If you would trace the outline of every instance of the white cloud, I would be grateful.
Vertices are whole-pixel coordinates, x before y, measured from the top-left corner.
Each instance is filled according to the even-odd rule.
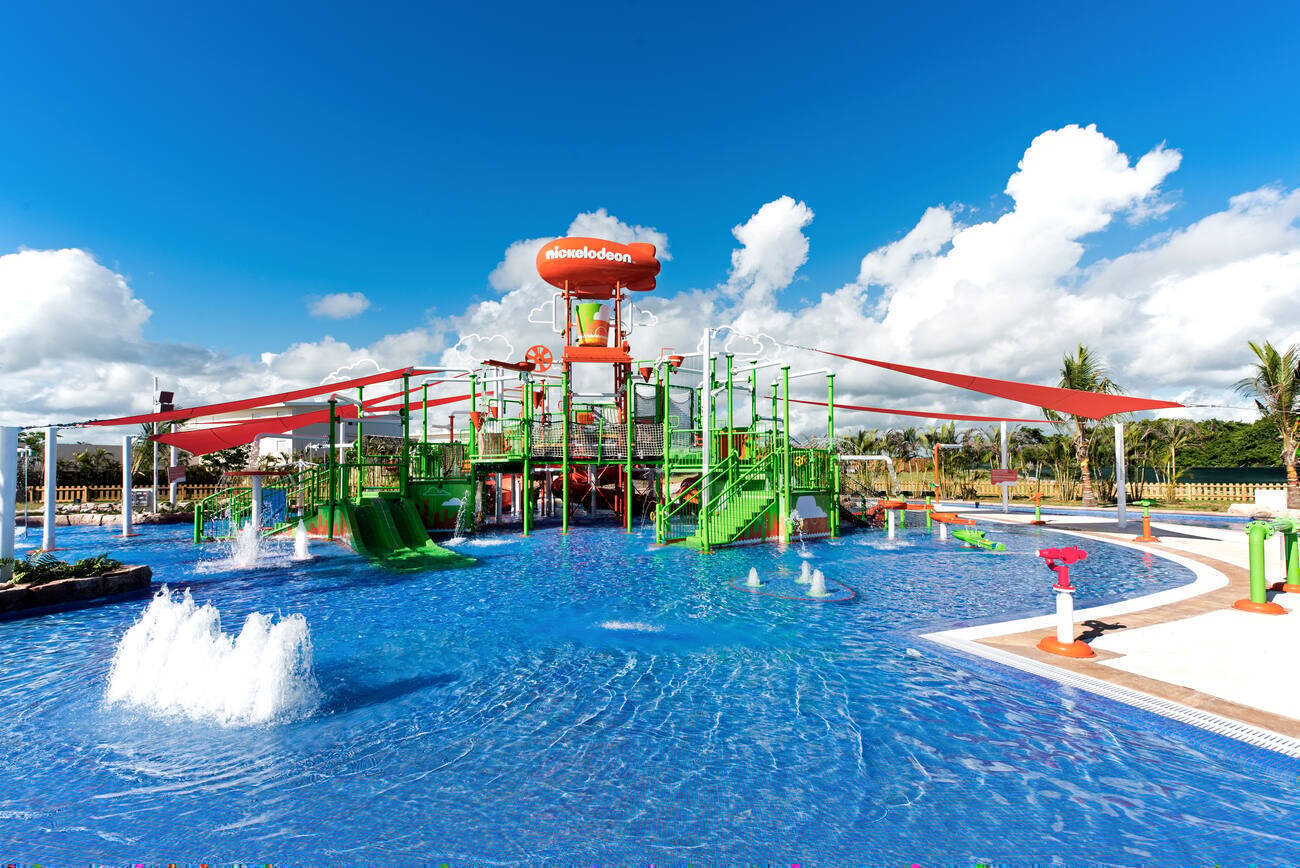
[[[747,305],[768,305],[773,303],[776,292],[789,285],[798,269],[808,260],[809,242],[803,231],[812,221],[814,213],[807,205],[788,196],[782,196],[763,205],[746,223],[733,227],[733,234],[742,246],[732,252],[731,271],[727,286],[731,293],[742,297]]]
[[[334,293],[315,298],[309,301],[308,309],[312,316],[336,319],[345,319],[354,317],[362,313],[371,307],[371,302],[365,294],[360,292],[348,292],[344,293]]]
[[[1005,185],[1009,207],[980,221],[958,206],[931,205],[897,241],[864,252],[858,273],[806,306],[779,302],[808,258],[812,208],[786,195],[766,203],[733,230],[738,246],[717,261],[730,268],[713,287],[673,292],[672,270],[665,269],[659,289],[636,299],[645,310],[631,338],[633,357],[656,357],[663,348],[696,351],[705,324],[732,327],[714,346],[780,357],[800,368],[828,367],[837,372],[836,396],[849,403],[1035,416],[1033,409],[784,346],[780,342],[997,377],[1054,384],[1064,352],[1086,342],[1107,361],[1116,380],[1135,393],[1195,402],[1240,404],[1229,387],[1246,372],[1248,338],[1300,343],[1300,191],[1267,187],[1241,193],[1215,214],[1154,234],[1127,253],[1081,266],[1088,243],[1118,220],[1146,220],[1169,207],[1165,184],[1182,155],[1161,145],[1133,161],[1094,127],[1070,126],[1035,137]],[[23,251],[0,258],[0,406],[9,425],[147,410],[150,377],[156,370],[184,404],[300,387],[341,373],[415,364],[461,366],[492,358],[518,358],[534,343],[560,349],[545,313],[555,290],[536,276],[535,254],[549,235],[510,243],[487,279],[496,294],[442,321],[422,323],[360,347],[330,336],[249,358],[225,356],[192,346],[152,343],[142,337],[150,312],[126,281],[82,250]],[[668,237],[657,228],[627,224],[602,209],[577,215],[564,234],[654,243],[668,262]],[[608,389],[608,370],[581,369],[580,390]],[[814,433],[825,424],[821,410],[799,408],[799,428]],[[887,424],[878,416],[839,414],[841,426]],[[797,393],[815,400],[824,394],[824,382],[798,380]]]

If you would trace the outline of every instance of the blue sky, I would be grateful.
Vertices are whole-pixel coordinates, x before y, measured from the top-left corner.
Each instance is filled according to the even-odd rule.
[[[670,233],[673,258],[664,287],[711,286],[725,279],[731,227],[773,197],[787,193],[816,209],[810,261],[790,293],[807,296],[852,280],[864,251],[904,233],[928,205],[955,201],[982,208],[1002,208],[1001,184],[1034,134],[1069,122],[1098,123],[1106,134],[1134,152],[1167,141],[1189,157],[1178,177],[1183,212],[1194,216],[1220,207],[1229,195],[1273,180],[1294,186],[1300,171],[1300,112],[1296,111],[1296,6],[1105,4],[1043,10],[1043,4],[838,4],[796,12],[787,4],[720,7],[616,4],[492,7],[421,4],[188,5],[23,4],[9,9],[0,48],[7,134],[0,138],[0,250],[77,246],[126,276],[154,312],[146,334],[243,352],[318,335],[321,324],[266,302],[341,291],[365,291],[375,308],[346,325],[350,338],[367,341],[429,307],[453,313],[469,295],[490,295],[485,279],[508,242],[560,232],[576,212],[598,208]],[[220,298],[198,318],[194,306]]]
[[[786,195],[810,210],[784,209],[798,262],[775,289],[778,308],[793,314],[858,278],[864,256],[909,234],[930,206],[944,206],[962,226],[996,219],[1014,206],[1003,190],[1035,136],[1072,125],[1092,125],[1132,161],[1163,145],[1181,154],[1181,165],[1129,202],[1107,204],[1107,231],[1076,230],[1084,253],[1047,277],[1060,288],[1085,280],[1084,265],[1134,252],[1226,209],[1229,198],[1269,185],[1284,194],[1300,185],[1300,68],[1292,42],[1300,26],[1297,4],[929,4],[570,4],[565,6],[388,4],[69,4],[10,4],[0,36],[4,134],[0,136],[0,252],[77,248],[121,278],[151,312],[141,331],[148,346],[190,344],[223,358],[274,353],[330,335],[355,350],[417,326],[465,315],[471,301],[500,298],[487,279],[513,241],[563,234],[576,215],[604,208],[620,225],[651,227],[670,241],[660,294],[730,286],[737,228]],[[344,321],[309,316],[307,299],[340,292],[364,292],[371,309]],[[1120,220],[1136,202],[1161,200],[1156,220]],[[1281,208],[1278,238],[1300,231]]]

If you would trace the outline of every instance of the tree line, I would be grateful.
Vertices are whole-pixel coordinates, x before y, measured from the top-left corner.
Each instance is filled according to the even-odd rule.
[[[1254,402],[1260,418],[1253,422],[1167,418],[1134,420],[1121,416],[1117,421],[1126,423],[1124,465],[1129,471],[1129,497],[1157,496],[1172,499],[1174,486],[1189,467],[1277,467],[1280,459],[1285,472],[1289,507],[1300,508],[1296,461],[1300,432],[1300,346],[1279,350],[1270,343],[1251,343],[1251,375],[1236,383],[1236,392]],[[1114,420],[1099,421],[1045,410],[1044,415],[1054,426],[1046,430],[1026,425],[1008,425],[1009,465],[1023,474],[1056,480],[1064,497],[1091,505],[1116,498],[1114,472],[1098,474],[1095,468],[1115,468]],[[943,497],[973,497],[976,470],[999,465],[1000,425],[958,430],[954,421],[925,428],[862,429],[841,437],[836,449],[845,454],[887,454],[901,470],[934,472],[934,445],[943,445],[939,459],[939,483]],[[1124,390],[1110,378],[1101,361],[1082,344],[1063,360],[1059,387],[1119,395]]]

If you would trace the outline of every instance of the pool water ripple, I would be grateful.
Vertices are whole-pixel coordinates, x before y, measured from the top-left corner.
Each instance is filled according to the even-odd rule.
[[[156,578],[217,607],[228,632],[253,612],[307,619],[321,703],[307,718],[254,726],[223,726],[104,703],[109,666],[119,640],[148,604],[145,598],[0,623],[8,652],[0,676],[0,754],[8,785],[0,795],[0,855],[20,861],[446,861],[509,865],[543,862],[868,864],[953,862],[1136,864],[1297,861],[1300,833],[1279,822],[1300,797],[1300,763],[1016,671],[949,652],[917,636],[937,626],[1050,611],[1050,575],[1030,553],[1066,539],[1047,530],[1007,528],[1005,554],[965,550],[910,528],[896,541],[859,533],[838,543],[808,543],[818,569],[857,592],[854,601],[816,606],[746,593],[728,586],[756,568],[764,582],[793,584],[803,557],[797,548],[736,548],[709,555],[649,545],[649,535],[579,527],[567,539],[548,529],[528,540],[466,545],[480,565],[443,573],[391,575],[340,549],[313,544],[314,560],[300,564],[278,556],[253,571],[213,567],[222,554],[190,546],[183,529],[150,528],[125,544],[99,529],[70,529],[62,538],[74,557],[106,551],[153,564]],[[1121,548],[1085,542],[1091,557],[1074,572],[1083,606],[1191,582],[1189,570]]]

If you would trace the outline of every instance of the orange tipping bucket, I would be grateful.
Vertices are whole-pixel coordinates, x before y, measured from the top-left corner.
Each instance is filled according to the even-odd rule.
[[[575,305],[580,334],[578,344],[582,346],[603,347],[608,345],[611,322],[609,306],[602,303],[586,302]]]

